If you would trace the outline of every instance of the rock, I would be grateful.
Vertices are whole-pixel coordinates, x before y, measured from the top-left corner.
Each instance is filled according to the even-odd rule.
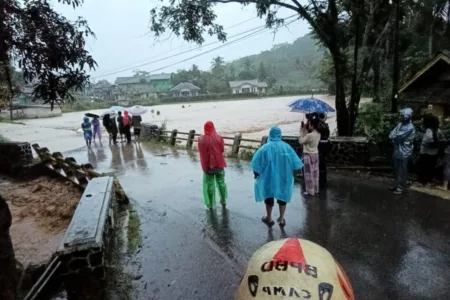
[[[139,274],[134,276],[131,278],[134,280],[139,280],[144,276],[141,274]]]
[[[173,280],[169,285],[168,283],[168,287],[173,286],[176,282],[176,280]]]
[[[162,216],[166,216],[167,214],[168,213],[164,211],[162,215]]]
[[[34,187],[32,191],[34,193],[35,193],[42,189],[42,186],[40,185],[38,185]]]
[[[170,269],[167,269],[167,268],[163,271],[166,272],[170,272]]]

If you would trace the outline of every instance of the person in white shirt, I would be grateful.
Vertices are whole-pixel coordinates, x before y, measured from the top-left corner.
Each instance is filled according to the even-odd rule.
[[[305,190],[304,195],[314,195],[319,193],[319,160],[318,147],[320,140],[321,135],[318,131],[318,125],[319,121],[316,119],[311,119],[306,125],[302,124],[300,131],[300,136],[299,141],[303,146],[304,177],[305,179]]]

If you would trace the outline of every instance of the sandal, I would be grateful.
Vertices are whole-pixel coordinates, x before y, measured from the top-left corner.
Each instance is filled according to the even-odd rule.
[[[268,226],[273,226],[275,223],[273,220],[269,222],[268,221],[266,216],[263,216],[261,220],[261,221],[267,225]]]
[[[286,220],[283,218],[282,222],[279,218],[277,221],[280,227],[282,227],[286,226]]]

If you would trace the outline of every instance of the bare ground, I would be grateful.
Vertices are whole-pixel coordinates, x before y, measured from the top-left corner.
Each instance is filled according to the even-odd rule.
[[[6,177],[0,177],[0,192],[7,201],[11,211],[13,219],[12,225],[10,231],[17,259],[25,266],[29,264],[38,264],[46,261],[57,248],[70,222],[72,216],[81,197],[82,192],[75,186],[71,183],[56,178],[44,177],[40,177],[36,179],[24,182],[18,182]]]

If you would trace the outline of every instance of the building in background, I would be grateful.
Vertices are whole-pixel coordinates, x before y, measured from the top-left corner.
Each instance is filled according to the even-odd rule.
[[[450,117],[450,52],[441,52],[432,59],[411,79],[399,90],[399,98],[401,106],[409,106],[413,108],[416,114],[422,114],[430,112],[437,116],[442,122],[445,118]]]
[[[265,82],[261,82],[256,79],[252,80],[230,81],[229,84],[233,94],[249,93],[253,93],[264,94],[268,88],[268,84]]]
[[[118,90],[123,92],[122,96],[127,97],[138,97],[142,99],[150,97],[155,97],[161,93],[168,93],[172,86],[172,78],[171,74],[166,74],[162,74],[144,75],[140,76],[124,77],[118,77],[115,81],[115,85],[120,89]]]
[[[187,97],[198,96],[200,91],[200,88],[188,82],[184,82],[179,84],[171,89],[170,90],[170,94],[174,97]]]

